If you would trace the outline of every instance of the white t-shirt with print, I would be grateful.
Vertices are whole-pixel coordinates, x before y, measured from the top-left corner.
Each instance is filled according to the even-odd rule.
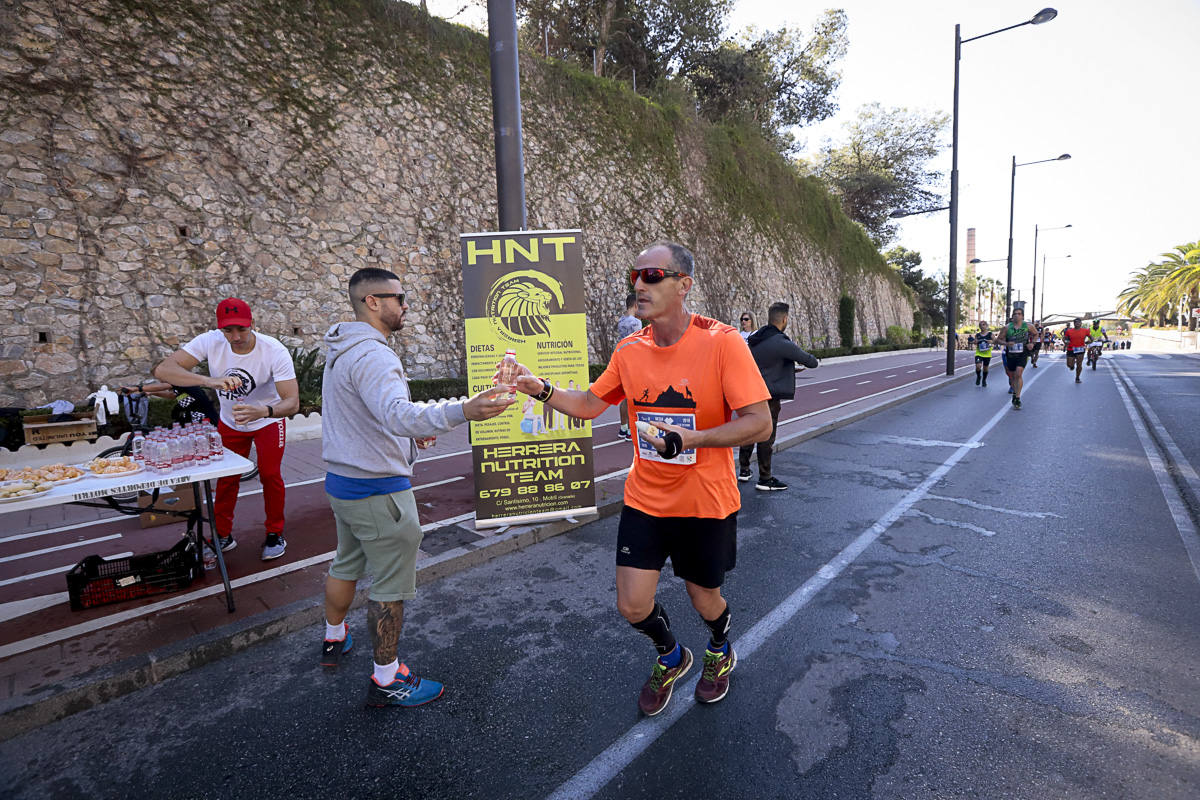
[[[291,380],[296,377],[292,358],[285,346],[273,337],[254,331],[255,343],[253,350],[245,355],[235,354],[221,330],[211,330],[196,337],[183,346],[183,350],[198,360],[208,362],[209,374],[214,377],[233,376],[241,378],[241,386],[232,392],[217,390],[220,406],[220,419],[229,427],[242,432],[255,431],[278,421],[271,418],[264,418],[241,425],[234,422],[233,406],[241,403],[263,406],[280,404],[281,398],[276,387],[276,381]]]

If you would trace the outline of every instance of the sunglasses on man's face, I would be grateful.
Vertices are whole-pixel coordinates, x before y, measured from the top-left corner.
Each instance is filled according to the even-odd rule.
[[[403,305],[405,301],[405,293],[401,292],[402,293],[374,293],[366,296],[370,297],[374,297],[379,299],[396,298],[399,305]]]
[[[669,277],[684,277],[685,273],[673,271],[669,271],[658,267],[651,267],[649,268],[632,268],[630,271],[630,280],[632,284],[636,284],[639,278],[646,284],[657,284]]]
[[[743,317],[742,319],[741,317],[741,322],[751,322],[751,319],[748,317]]]

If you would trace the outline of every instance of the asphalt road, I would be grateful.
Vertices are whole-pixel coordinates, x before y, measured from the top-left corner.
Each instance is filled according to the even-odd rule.
[[[983,390],[964,380],[778,454],[774,471],[792,490],[764,494],[743,483],[738,564],[726,583],[740,658],[729,697],[711,708],[690,702],[694,671],[661,717],[640,721],[634,704],[654,651],[614,611],[613,517],[426,586],[408,609],[401,656],[418,673],[447,682],[446,698],[427,708],[375,710],[361,706],[371,661],[362,611],[350,616],[358,646],[335,675],[317,668],[319,628],[279,639],[0,745],[0,776],[10,796],[514,798],[546,797],[667,798],[711,795],[765,798],[1194,798],[1200,790],[1200,583],[1106,360],[1078,386],[1058,359],[1031,372],[1023,410],[1009,409],[1002,379]],[[1200,359],[1178,356],[1120,361],[1185,455],[1200,453],[1194,421],[1200,408]],[[675,578],[664,578],[659,592],[681,640],[698,652],[707,634]]]

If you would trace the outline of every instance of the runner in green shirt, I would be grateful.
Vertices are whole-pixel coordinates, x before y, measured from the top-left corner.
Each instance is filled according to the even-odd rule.
[[[1003,347],[1006,355],[1005,366],[1013,392],[1012,401],[1013,407],[1019,409],[1021,405],[1021,394],[1023,383],[1023,371],[1027,364],[1035,329],[1024,321],[1023,309],[1018,308],[1013,310],[1011,322],[999,331],[998,341]]]

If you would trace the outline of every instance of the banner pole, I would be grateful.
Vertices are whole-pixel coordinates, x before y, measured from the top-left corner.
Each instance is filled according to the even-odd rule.
[[[515,0],[488,0],[488,28],[498,204],[499,231],[514,231],[526,229],[526,212],[524,182],[524,171]]]

